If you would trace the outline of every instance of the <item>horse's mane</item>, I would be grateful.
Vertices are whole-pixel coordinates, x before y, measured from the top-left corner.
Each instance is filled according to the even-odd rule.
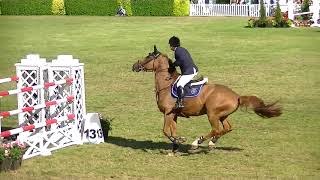
[[[176,72],[176,67],[174,65],[173,60],[169,58],[166,54],[161,53],[161,55],[168,59],[169,67],[168,71],[171,75],[172,74]]]

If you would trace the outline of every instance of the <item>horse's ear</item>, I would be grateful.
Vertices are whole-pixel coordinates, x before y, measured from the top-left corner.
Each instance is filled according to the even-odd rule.
[[[154,53],[158,52],[157,47],[156,49],[156,45],[154,45]]]

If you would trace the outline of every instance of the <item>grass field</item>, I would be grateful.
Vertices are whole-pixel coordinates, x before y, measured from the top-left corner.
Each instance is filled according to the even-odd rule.
[[[14,64],[29,53],[38,53],[50,61],[60,54],[71,54],[85,64],[86,102],[87,112],[98,112],[113,119],[113,129],[107,143],[96,145],[75,146],[56,151],[52,156],[32,158],[24,161],[22,168],[15,172],[1,173],[0,179],[176,179],[320,179],[320,173],[320,29],[252,29],[244,28],[247,18],[137,17],[122,18],[114,17],[71,17],[37,16],[17,17],[0,16],[0,79],[14,74],[15,70]],[[279,99],[285,113],[281,117],[273,119],[262,119],[256,115],[239,111],[231,116],[232,132],[221,138],[214,152],[172,157],[161,154],[158,150],[170,148],[170,143],[162,134],[163,117],[156,107],[154,91],[154,78],[152,73],[132,73],[131,65],[151,52],[154,44],[163,52],[173,57],[166,41],[173,35],[180,37],[183,45],[190,51],[202,74],[209,77],[209,82],[224,84],[243,95],[256,95],[269,102]],[[195,138],[207,133],[211,128],[205,116],[178,120],[178,134],[188,138],[187,144],[181,147],[184,152]],[[0,111],[16,109],[16,97],[0,98]],[[3,120],[3,126],[17,126],[16,118]],[[14,88],[14,84],[0,86],[0,90]]]

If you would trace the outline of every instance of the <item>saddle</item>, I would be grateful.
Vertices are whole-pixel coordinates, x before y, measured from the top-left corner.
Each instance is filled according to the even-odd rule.
[[[199,76],[201,77],[196,76],[196,77],[192,79],[189,83],[185,85],[184,90],[184,98],[188,98],[195,97],[199,95],[204,84],[206,84],[208,82],[208,78],[207,77]],[[176,98],[178,97],[177,92],[177,83],[181,76],[179,76],[172,86],[171,89],[171,93],[172,97]]]

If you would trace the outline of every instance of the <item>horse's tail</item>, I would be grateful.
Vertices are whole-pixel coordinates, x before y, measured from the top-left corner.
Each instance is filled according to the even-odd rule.
[[[255,113],[261,117],[266,118],[270,118],[279,116],[282,114],[282,110],[281,107],[276,107],[277,101],[266,105],[263,100],[255,96],[240,96],[238,100],[239,102],[240,107],[244,107],[252,109]]]

